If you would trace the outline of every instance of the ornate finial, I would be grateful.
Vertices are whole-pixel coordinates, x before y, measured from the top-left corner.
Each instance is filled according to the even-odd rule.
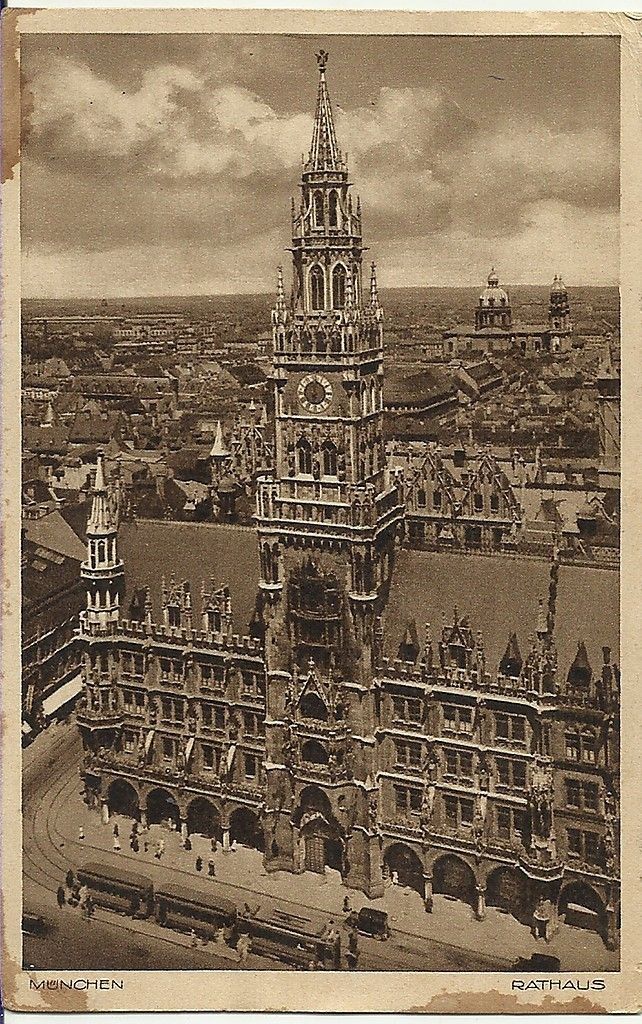
[[[316,57],[319,69],[322,74],[325,70],[329,56],[328,52],[322,49],[321,48],[317,54],[316,52]]]

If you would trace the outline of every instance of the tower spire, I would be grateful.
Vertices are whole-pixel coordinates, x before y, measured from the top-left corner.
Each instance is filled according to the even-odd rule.
[[[319,71],[319,82],[311,148],[305,170],[313,170],[318,171],[343,169],[343,163],[336,137],[330,100],[326,80],[325,71],[329,54],[324,50],[320,50],[316,55]]]

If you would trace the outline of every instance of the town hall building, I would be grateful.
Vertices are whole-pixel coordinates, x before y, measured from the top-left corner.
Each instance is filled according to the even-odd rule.
[[[261,567],[256,606],[246,636],[233,634],[230,590],[203,582],[197,617],[189,583],[163,580],[162,621],[154,621],[151,599],[142,602],[137,622],[122,618],[124,571],[117,549],[117,514],[101,459],[96,475],[82,578],[88,599],[80,624],[85,692],[76,713],[84,747],[82,772],[89,802],[103,814],[124,813],[150,824],[171,818],[184,836],[194,833],[217,837],[226,851],[234,840],[262,851],[257,871],[339,872],[345,885],[377,900],[392,881],[415,890],[430,912],[437,892],[465,901],[480,921],[488,905],[499,906],[550,936],[561,919],[595,929],[610,947],[616,945],[619,900],[618,773],[619,672],[606,647],[602,666],[594,671],[582,643],[570,668],[558,668],[555,639],[558,562],[551,561],[549,592],[533,612],[533,637],[523,654],[514,634],[498,667],[487,662],[482,635],[457,610],[438,632],[409,620],[393,661],[384,656],[386,610],[404,518],[401,488],[387,465],[382,435],[384,314],[378,298],[376,267],[363,268],[362,204],[353,198],[347,165],[336,137],[326,78],[327,53],[321,50],[314,131],[292,215],[292,286],[288,297],[280,268],[273,316],[274,466],[258,480],[256,522]]]

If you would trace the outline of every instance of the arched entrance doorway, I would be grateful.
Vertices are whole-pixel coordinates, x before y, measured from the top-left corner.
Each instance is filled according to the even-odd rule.
[[[219,812],[212,802],[203,797],[197,797],[190,802],[187,809],[187,828],[190,835],[200,835],[210,838],[215,838],[222,843],[222,830]]]
[[[442,894],[465,902],[474,907],[476,903],[476,886],[474,872],[464,861],[454,855],[446,855],[436,861],[433,868],[433,893]]]
[[[336,828],[317,813],[313,812],[308,821],[302,819],[302,835],[304,843],[304,869],[324,874],[326,867],[341,872],[343,868],[343,860],[344,844]]]
[[[527,899],[523,879],[515,869],[510,867],[501,867],[491,872],[487,879],[486,901],[487,905],[495,907],[505,913],[512,914],[516,919],[525,923],[530,923],[530,916],[527,910]]]
[[[239,808],[230,815],[230,838],[241,845],[264,852],[264,834],[258,816],[248,808]]]
[[[118,778],[110,784],[108,790],[108,803],[110,814],[120,814],[134,819],[139,820],[140,816],[139,799],[138,794],[132,785],[124,780]]]
[[[424,891],[424,874],[422,864],[417,854],[408,847],[402,844],[393,844],[384,855],[384,863],[388,868],[393,879],[397,879],[399,885],[414,889],[423,897]]]
[[[165,823],[169,821],[173,821],[177,829],[180,824],[180,814],[178,806],[172,795],[164,789],[156,789],[149,793],[147,799],[147,818],[148,824],[152,824]]]
[[[303,847],[302,867],[306,870],[323,873],[327,867],[343,873],[345,856],[344,851],[345,846],[342,836],[342,831],[333,814],[330,801],[326,794],[317,786],[308,786],[301,792],[299,807],[293,817],[294,824],[300,828]]]
[[[604,903],[594,889],[585,883],[577,881],[569,884],[561,891],[558,906],[559,916],[569,925],[594,931],[604,937],[606,933],[606,915]]]

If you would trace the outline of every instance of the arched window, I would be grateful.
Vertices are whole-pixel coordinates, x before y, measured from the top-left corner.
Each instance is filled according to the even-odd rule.
[[[317,191],[314,196],[314,219],[315,227],[323,227],[324,222],[323,195],[320,191]]]
[[[332,275],[332,297],[334,309],[342,309],[345,304],[346,276],[346,272],[345,268],[341,263],[335,266]]]
[[[337,476],[337,450],[335,446],[332,442],[328,441],[324,443],[322,450],[322,456],[323,476]]]
[[[301,438],[297,444],[297,465],[299,474],[312,475],[312,453],[310,444],[305,438]]]
[[[376,409],[376,400],[377,394],[376,385],[374,380],[372,380],[370,386],[370,411],[375,413]]]
[[[323,765],[329,763],[329,756],[327,751],[323,745],[318,741],[314,740],[309,740],[302,745],[301,752],[302,760],[309,763]]]
[[[312,692],[304,695],[301,700],[299,706],[302,717],[322,721],[327,721],[328,717],[328,709],[317,694]]]
[[[313,310],[322,310],[325,306],[325,298],[324,275],[322,268],[316,263],[311,269],[310,274],[311,302]]]
[[[336,191],[331,191],[329,198],[329,223],[331,227],[337,227],[338,223],[338,199]]]

